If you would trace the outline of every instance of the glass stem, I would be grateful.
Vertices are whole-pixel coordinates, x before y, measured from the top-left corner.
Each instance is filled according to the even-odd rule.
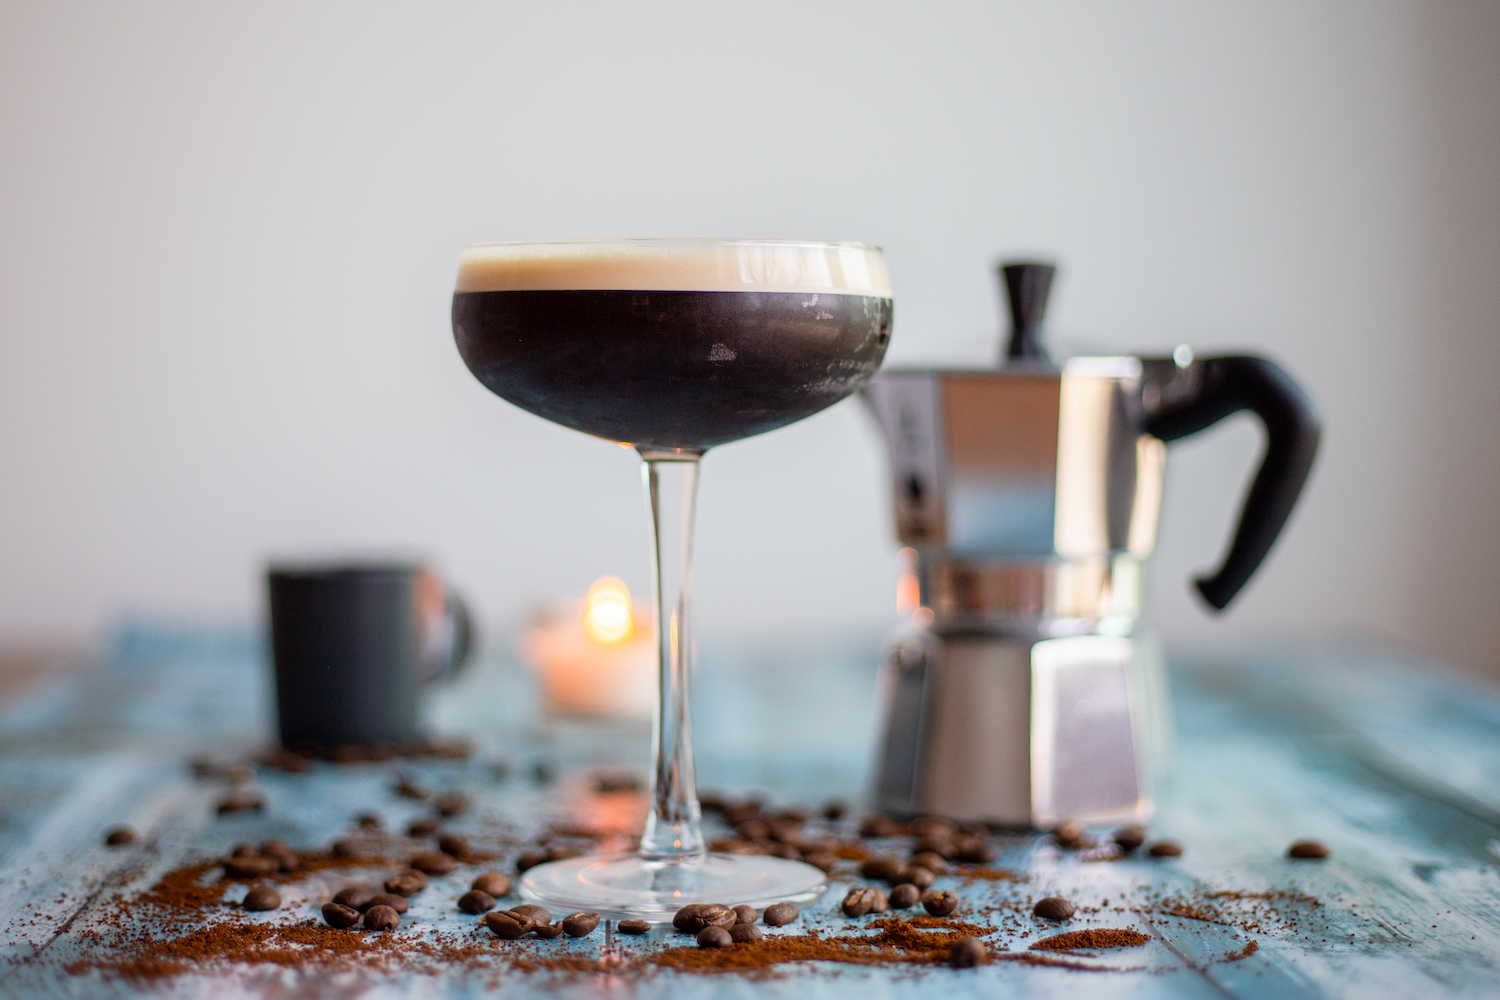
[[[654,770],[651,789],[651,805],[639,851],[642,857],[659,860],[686,860],[707,853],[700,826],[700,808],[696,792],[690,721],[690,686],[692,640],[690,608],[694,514],[700,453],[641,450],[643,482],[652,525],[656,623],[659,653],[659,689],[653,724]]]

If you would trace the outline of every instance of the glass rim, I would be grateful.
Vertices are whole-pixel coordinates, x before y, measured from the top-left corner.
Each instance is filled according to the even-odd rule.
[[[758,246],[799,247],[811,249],[843,249],[883,253],[883,248],[877,245],[854,241],[787,240],[754,238],[630,237],[598,237],[594,238],[569,238],[486,241],[467,244],[465,250],[490,247],[570,246],[606,245],[610,244],[656,246]]]

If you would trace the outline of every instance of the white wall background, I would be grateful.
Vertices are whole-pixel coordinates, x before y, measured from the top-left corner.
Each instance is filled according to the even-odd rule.
[[[1269,351],[1305,381],[1327,418],[1324,451],[1304,503],[1262,574],[1226,619],[1212,622],[1190,599],[1184,580],[1216,558],[1259,438],[1247,420],[1174,448],[1153,597],[1154,621],[1179,643],[1328,629],[1373,633],[1500,676],[1492,635],[1500,594],[1500,6],[1490,2],[784,3],[130,3],[0,0],[0,638],[86,635],[133,608],[248,618],[259,608],[258,568],[265,553],[374,547],[431,553],[497,626],[515,620],[537,595],[579,593],[600,572],[644,584],[645,539],[634,461],[620,449],[554,428],[489,396],[461,366],[447,324],[450,285],[460,247],[475,240],[565,235],[750,235],[867,240],[885,246],[899,296],[893,361],[983,362],[996,350],[999,306],[990,261],[1018,250],[1054,254],[1064,263],[1051,315],[1056,336],[1110,351],[1192,344]],[[701,501],[700,624],[707,639],[889,623],[894,574],[880,444],[853,402],[800,425],[709,455]]]

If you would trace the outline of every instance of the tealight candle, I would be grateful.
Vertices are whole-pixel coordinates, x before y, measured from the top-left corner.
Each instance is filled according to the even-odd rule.
[[[655,699],[657,658],[652,615],[634,607],[627,585],[616,577],[603,577],[595,581],[584,600],[546,607],[526,632],[522,644],[522,653],[539,678],[545,704],[551,711],[602,717],[650,717]]]

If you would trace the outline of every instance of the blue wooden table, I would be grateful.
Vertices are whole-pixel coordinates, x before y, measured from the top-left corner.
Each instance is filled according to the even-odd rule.
[[[323,849],[365,811],[398,830],[426,807],[391,793],[394,773],[469,795],[474,807],[448,824],[496,846],[498,868],[543,826],[600,808],[588,776],[602,766],[645,767],[645,731],[543,718],[526,671],[497,653],[431,699],[433,726],[471,741],[467,759],[315,766],[305,775],[262,769],[255,779],[264,812],[216,817],[222,782],[194,778],[183,763],[196,752],[241,759],[263,747],[269,732],[267,674],[259,645],[247,636],[138,628],[123,632],[97,666],[0,707],[0,997],[473,995],[895,997],[945,995],[1111,997],[1500,996],[1500,696],[1491,688],[1380,648],[1309,647],[1180,658],[1173,665],[1176,777],[1150,832],[1185,845],[1181,858],[1090,862],[1039,834],[995,839],[1008,879],[943,878],[975,922],[998,928],[989,940],[1002,957],[1027,957],[1029,944],[1058,930],[1029,915],[1035,898],[1062,894],[1081,905],[1069,928],[1131,928],[1151,936],[1141,947],[1078,953],[1050,966],[1002,959],[980,968],[786,965],[767,978],[627,967],[615,973],[519,969],[505,962],[339,969],[212,963],[163,978],[124,978],[96,968],[109,931],[134,918],[127,904],[173,868],[226,854],[235,842],[283,838],[297,848]],[[695,696],[700,785],[812,805],[834,797],[858,801],[871,756],[875,643],[873,639],[746,652],[706,649]],[[501,948],[452,904],[476,868],[466,866],[414,899],[399,935],[467,934],[502,956]],[[336,882],[315,873],[283,888],[284,908],[257,915],[224,905],[204,922],[305,922]],[[849,873],[788,932],[838,935],[851,928],[836,903],[856,877]],[[663,930],[607,942],[627,959],[684,942]],[[602,934],[535,944],[588,965],[607,943]],[[1289,861],[1288,843],[1314,837],[1334,850],[1324,862]],[[104,830],[127,822],[143,835],[126,848],[103,847]],[[243,885],[227,885],[224,900],[237,901]]]

